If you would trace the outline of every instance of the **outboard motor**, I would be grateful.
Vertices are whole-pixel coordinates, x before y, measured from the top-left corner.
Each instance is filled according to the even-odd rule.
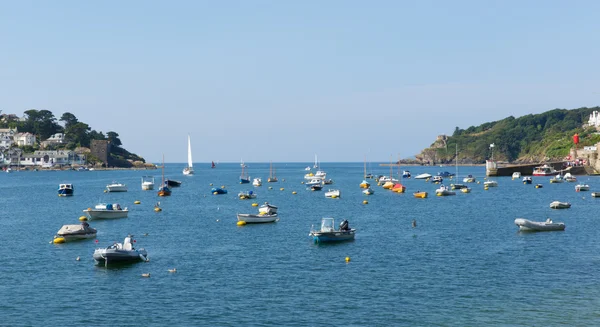
[[[349,230],[349,224],[347,220],[345,220],[340,223],[340,230],[347,231],[345,230]]]

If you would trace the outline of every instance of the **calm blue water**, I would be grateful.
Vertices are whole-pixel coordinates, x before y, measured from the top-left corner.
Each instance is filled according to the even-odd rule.
[[[592,198],[589,192],[575,193],[574,183],[550,184],[548,178],[534,178],[534,183],[544,183],[542,190],[507,178],[497,178],[500,187],[484,191],[482,184],[473,184],[473,193],[446,197],[431,196],[438,186],[419,180],[406,180],[407,194],[395,194],[375,186],[376,194],[364,197],[358,185],[362,180],[363,163],[321,165],[342,192],[342,199],[326,199],[323,192],[306,191],[302,184],[305,164],[275,164],[280,182],[257,187],[238,185],[239,164],[220,164],[217,169],[196,165],[196,176],[182,176],[183,165],[167,164],[166,176],[184,182],[169,198],[157,198],[156,191],[141,191],[140,176],[152,173],[160,182],[160,171],[24,172],[1,174],[0,221],[0,325],[20,326],[68,324],[102,326],[310,326],[323,324],[345,326],[408,325],[415,326],[548,325],[594,325],[600,321],[600,278],[599,199]],[[98,245],[92,240],[55,245],[49,243],[62,224],[76,223],[83,210],[100,202],[118,202],[131,209],[128,219],[89,222],[98,230]],[[151,262],[106,269],[95,265],[92,256],[93,250],[121,240],[129,233],[136,234],[137,246],[146,248]],[[358,232],[354,242],[326,246],[313,244],[307,233],[324,215],[347,220]],[[256,212],[250,203],[266,201],[279,206],[281,220],[276,224],[236,226],[236,213]],[[513,222],[518,216],[540,221],[549,217],[566,223],[566,232],[519,233]],[[59,198],[55,191],[62,181],[75,184],[75,197]],[[128,193],[103,193],[105,185],[113,181],[125,182],[130,188]],[[251,177],[268,178],[269,164],[250,164],[249,171]],[[454,173],[454,167],[409,167],[414,175],[425,172],[434,174],[444,168]],[[460,175],[475,174],[483,182],[484,167],[460,167]],[[552,200],[571,201],[572,209],[551,211],[549,205]],[[252,189],[258,194],[257,200],[237,200],[238,191]],[[210,195],[210,184],[227,186],[228,195]],[[596,177],[578,177],[592,186],[592,191],[600,191],[600,180]],[[412,198],[416,189],[431,192],[428,199]],[[388,174],[390,169],[373,165],[373,174]],[[152,206],[160,199],[164,212],[155,213]],[[417,219],[418,228],[412,229],[411,220]],[[141,273],[151,273],[151,278],[142,278]]]

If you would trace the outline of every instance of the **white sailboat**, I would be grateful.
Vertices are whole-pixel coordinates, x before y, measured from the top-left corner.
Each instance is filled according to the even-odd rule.
[[[192,157],[191,146],[190,136],[188,134],[188,166],[184,168],[183,173],[185,175],[193,175],[194,173],[192,161]]]
[[[317,156],[315,153],[315,162],[313,166],[313,168],[316,168],[314,169],[318,168],[318,163]]]

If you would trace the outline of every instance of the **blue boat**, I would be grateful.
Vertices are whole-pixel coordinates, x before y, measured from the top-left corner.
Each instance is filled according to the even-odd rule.
[[[321,228],[318,230],[314,230],[311,226],[311,230],[309,236],[313,237],[314,243],[332,242],[336,242],[352,240],[354,239],[356,230],[349,228],[348,220],[343,220],[340,224],[339,229],[335,229],[335,225],[334,218],[322,218],[321,224]]]
[[[247,173],[248,172],[245,172],[246,165],[242,162],[241,166],[242,170],[239,181],[240,184],[246,184],[250,183],[250,178]]]
[[[406,170],[404,170],[402,176],[404,178],[411,178],[411,174],[410,171]]]
[[[58,192],[58,196],[64,196],[64,197],[68,196],[72,196],[74,192],[74,189],[72,184],[59,184]]]
[[[211,191],[211,193],[216,195],[219,194],[227,194],[227,190],[222,188],[212,188]]]

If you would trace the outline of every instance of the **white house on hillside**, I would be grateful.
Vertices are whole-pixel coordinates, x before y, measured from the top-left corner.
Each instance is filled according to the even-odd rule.
[[[588,121],[588,125],[591,126],[596,127],[596,128],[600,127],[600,113],[597,111],[593,111]]]
[[[65,137],[63,133],[58,133],[51,135],[49,138],[41,142],[41,146],[42,148],[48,146],[46,145],[55,144],[63,144],[65,141]]]
[[[26,133],[18,133],[14,135],[14,142],[19,146],[31,146],[35,145],[36,141],[36,136],[28,132]]]

